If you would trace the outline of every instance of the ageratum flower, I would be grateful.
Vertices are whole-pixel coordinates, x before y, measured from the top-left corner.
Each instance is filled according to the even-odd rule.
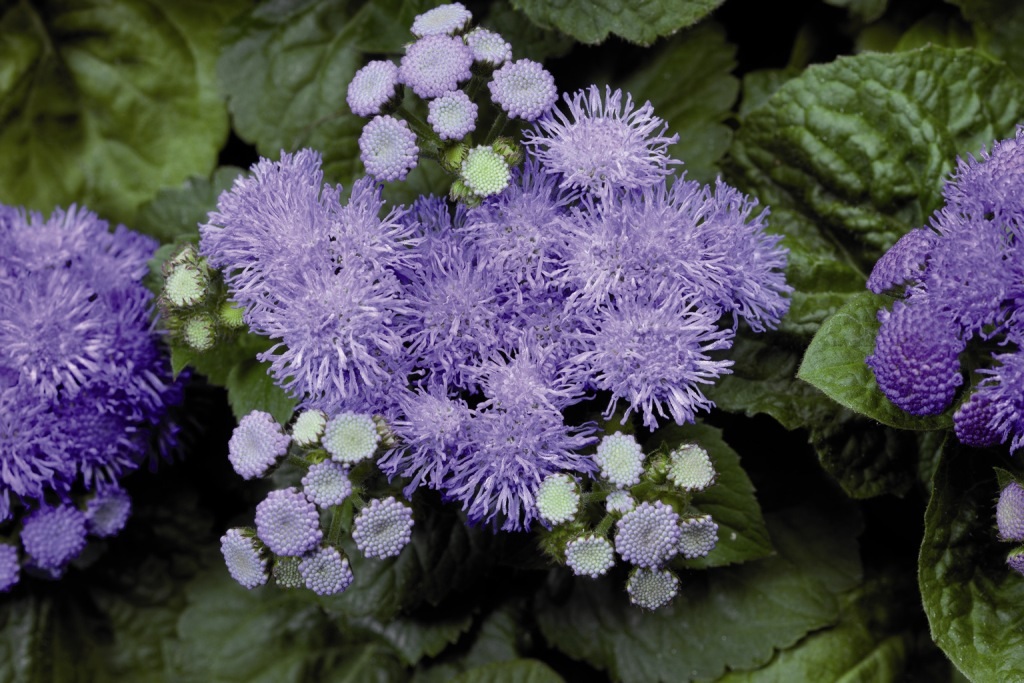
[[[472,54],[475,62],[491,67],[497,67],[512,59],[512,46],[498,33],[482,28],[476,28],[465,35],[464,39]]]
[[[373,60],[357,72],[348,86],[346,98],[348,104],[353,113],[360,116],[374,116],[381,113],[382,107],[391,100],[395,98],[399,88],[398,75],[398,66],[388,60]]]
[[[666,136],[667,124],[653,113],[653,108],[649,102],[635,109],[630,95],[626,94],[624,103],[622,91],[607,88],[603,100],[599,88],[592,86],[587,90],[563,95],[568,113],[556,108],[537,120],[534,129],[524,131],[524,140],[549,173],[561,174],[561,187],[593,193],[609,188],[634,189],[651,186],[662,181],[671,174],[671,166],[678,163],[669,156],[669,146],[678,141],[678,135]]]
[[[402,338],[393,330],[396,317],[406,312],[397,272],[412,263],[415,226],[402,221],[405,211],[395,209],[381,217],[383,206],[379,186],[367,180],[355,183],[347,205],[339,201],[340,188],[323,186],[319,154],[305,149],[293,155],[283,154],[279,163],[263,159],[253,167],[253,176],[237,180],[232,189],[219,197],[218,208],[201,228],[201,251],[215,267],[222,269],[232,297],[243,306],[249,329],[278,342],[259,358],[271,362],[270,372],[281,387],[304,402],[304,406],[334,413],[343,407],[374,410],[387,396],[386,388],[397,382],[403,384],[408,367]]]
[[[1013,451],[1024,445],[1024,395],[1019,388],[1024,377],[1024,358],[1019,350],[1024,339],[1024,315],[1019,308],[1024,301],[1024,158],[1024,128],[1012,139],[997,142],[990,151],[962,160],[944,190],[946,205],[933,215],[928,226],[908,232],[876,265],[867,284],[874,293],[890,292],[901,297],[890,309],[878,312],[881,325],[873,354],[866,359],[886,396],[902,409],[918,415],[940,414],[961,397],[953,418],[956,435],[969,446],[988,446],[1009,441]],[[960,391],[964,383],[961,362],[962,354],[977,355],[975,338],[999,352],[990,351],[971,363],[978,368],[968,391]]]
[[[407,48],[399,67],[399,81],[412,89],[417,96],[426,99],[437,97],[458,88],[459,83],[471,78],[470,68],[473,62],[473,55],[461,38],[444,35],[428,35],[418,40]]]
[[[493,101],[512,118],[520,118],[526,121],[535,121],[550,110],[557,100],[557,89],[552,75],[539,63],[524,58],[515,62],[507,63],[494,73],[488,85]]]
[[[404,180],[406,176],[417,164],[419,151],[416,142],[416,136],[409,127],[408,122],[386,115],[374,117],[363,129],[359,139],[360,157],[368,174],[379,180],[387,181]]]
[[[475,129],[478,106],[470,100],[467,94],[460,90],[453,90],[429,102],[427,121],[442,140],[459,140]]]
[[[354,579],[349,563],[348,558],[343,557],[336,548],[328,546],[319,548],[301,560],[298,565],[298,571],[306,587],[318,595],[332,595],[342,592],[347,589]]]
[[[463,30],[472,19],[472,14],[462,3],[456,2],[439,6],[435,8],[416,16],[411,27],[411,32],[418,37],[423,37],[429,35],[448,35],[457,33]]]
[[[167,408],[181,399],[181,386],[173,382],[166,353],[151,323],[152,296],[141,281],[157,242],[120,226],[113,231],[93,213],[76,207],[55,210],[49,218],[0,205],[0,521],[27,513],[22,539],[29,561],[58,575],[80,548],[77,541],[57,547],[61,535],[50,537],[43,521],[74,507],[52,507],[52,493],[68,502],[84,493],[116,489],[119,478],[139,467],[149,454],[154,439],[165,452],[175,444],[176,428],[166,420]],[[99,524],[94,533],[105,534],[111,527]],[[77,539],[77,522],[66,529]],[[83,515],[81,544],[87,532]]]

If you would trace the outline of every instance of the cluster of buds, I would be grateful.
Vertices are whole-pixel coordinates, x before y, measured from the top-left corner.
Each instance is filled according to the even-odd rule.
[[[1024,487],[1015,481],[1003,488],[998,500],[996,510],[996,520],[1000,539],[1004,541],[1024,542]],[[1008,565],[1020,574],[1024,576],[1024,545],[1020,545],[1009,553],[1006,560]]]
[[[320,410],[301,411],[286,432],[267,412],[254,411],[240,420],[229,442],[229,459],[236,472],[246,479],[266,477],[287,463],[301,469],[301,485],[271,491],[255,510],[255,527],[229,529],[221,539],[222,550],[230,575],[243,586],[250,589],[265,584],[272,575],[276,584],[286,588],[304,587],[321,596],[344,592],[354,579],[349,560],[341,546],[342,536],[349,535],[360,553],[367,558],[383,559],[397,556],[410,541],[413,522],[411,507],[393,496],[375,497],[382,479],[374,463],[378,450],[394,444],[390,430],[382,420],[366,414],[343,412],[330,417]]]
[[[651,610],[667,605],[678,594],[679,578],[668,564],[676,558],[692,559],[707,556],[718,543],[718,527],[711,517],[692,509],[692,495],[715,484],[716,474],[710,455],[698,444],[684,444],[668,451],[660,450],[646,456],[633,435],[617,432],[606,435],[598,445],[595,459],[601,471],[593,480],[578,480],[564,473],[550,475],[542,483],[537,494],[537,507],[542,520],[551,527],[544,536],[543,545],[548,554],[571,569],[575,575],[596,578],[607,573],[615,565],[615,554],[632,566],[626,588],[632,604]]]
[[[553,76],[538,63],[527,59],[512,61],[512,47],[497,33],[481,27],[471,28],[472,14],[459,2],[443,5],[417,16],[410,30],[417,39],[408,45],[399,65],[389,60],[372,60],[357,72],[348,87],[347,101],[352,113],[370,118],[358,141],[366,173],[382,181],[402,180],[417,164],[421,155],[433,158],[452,176],[451,198],[471,204],[502,191],[511,181],[511,169],[523,160],[523,151],[514,138],[501,135],[511,118],[532,123],[552,108],[558,96]],[[473,137],[484,119],[491,122],[485,135]],[[415,95],[406,99],[406,87]],[[480,96],[486,89],[490,98]]]
[[[164,283],[159,302],[162,318],[175,343],[199,352],[209,351],[220,342],[228,340],[244,329],[243,311],[229,299],[227,289],[219,272],[210,268],[193,245],[187,244],[163,264]]]

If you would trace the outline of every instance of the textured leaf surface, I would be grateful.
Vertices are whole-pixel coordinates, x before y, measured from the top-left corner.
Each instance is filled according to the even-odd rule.
[[[993,470],[991,453],[962,448],[950,441],[943,452],[935,475],[932,495],[925,516],[925,533],[920,553],[919,574],[920,589],[934,640],[969,679],[981,683],[993,683],[1018,680],[1024,668],[1024,612],[1020,607],[1024,602],[1024,580],[1004,564],[1006,555],[1013,546],[998,540],[994,522],[994,503],[999,493],[997,475]]]
[[[840,622],[835,626],[809,635],[794,647],[778,653],[765,667],[753,671],[729,673],[715,683],[791,683],[795,681],[814,681],[818,683],[897,683],[906,680],[907,669],[914,645],[912,631],[902,629],[900,623],[903,610],[913,610],[911,602],[917,600],[913,586],[895,585],[891,581],[877,579],[844,597]]]
[[[525,12],[534,22],[543,26],[554,27],[584,43],[601,43],[610,35],[614,34],[634,43],[648,45],[658,38],[694,24],[721,5],[724,0],[601,0],[584,4],[572,0],[512,0],[513,6]]]
[[[706,182],[714,179],[717,172],[716,164],[728,148],[732,137],[732,130],[724,123],[739,92],[739,80],[731,74],[735,64],[735,47],[727,42],[723,28],[712,23],[704,23],[674,37],[621,86],[639,105],[648,100],[652,103],[656,114],[667,121],[670,133],[678,133],[680,140],[671,149],[672,156],[685,162],[683,168],[689,178]]]
[[[876,317],[879,309],[889,305],[886,298],[866,291],[850,297],[846,304],[823,324],[807,349],[797,376],[816,387],[838,403],[860,414],[887,425],[903,429],[933,430],[951,427],[950,415],[924,416],[911,415],[891,403],[879,389],[873,372],[864,359],[874,351],[875,340],[880,325]]]
[[[68,2],[48,1],[4,3],[0,16],[0,151],[0,202],[27,205],[48,213],[54,206],[78,202],[114,221],[129,222],[139,204],[152,197],[159,188],[180,183],[190,176],[209,174],[228,133],[227,112],[216,83],[215,68],[221,27],[243,4],[238,0],[211,3],[196,0],[168,3],[151,0],[73,0]]]
[[[790,249],[788,280],[795,288],[791,311],[780,327],[783,331],[808,336],[853,294],[861,292],[874,261],[905,232],[922,224],[941,203],[941,187],[959,155],[975,153],[994,139],[1009,136],[1024,115],[1024,90],[1012,70],[976,51],[933,48],[894,54],[867,53],[808,68],[799,76],[787,81],[765,102],[747,114],[723,163],[732,181],[771,208],[770,229],[786,234],[783,244]]]
[[[610,580],[576,580],[566,601],[540,600],[536,617],[548,643],[572,657],[609,671],[614,679],[630,682],[682,681],[720,677],[727,668],[743,670],[761,666],[771,658],[775,649],[788,648],[809,632],[837,622],[839,608],[836,595],[852,588],[859,581],[860,565],[855,537],[861,528],[856,513],[840,500],[832,500],[827,507],[802,507],[767,516],[769,529],[779,555],[733,567],[714,569],[683,576],[681,592],[672,605],[649,614],[628,604],[623,586]]]

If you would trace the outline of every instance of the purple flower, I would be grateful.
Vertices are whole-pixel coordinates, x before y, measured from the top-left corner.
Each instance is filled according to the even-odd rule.
[[[515,404],[509,409],[497,407],[476,411],[467,425],[467,445],[458,458],[449,459],[442,487],[447,496],[461,502],[472,522],[494,522],[500,514],[503,519],[502,530],[526,530],[537,515],[536,494],[541,482],[547,475],[563,471],[590,473],[595,469],[589,457],[580,454],[581,450],[594,442],[592,425],[577,427],[566,425],[559,411],[540,403],[530,410]]]
[[[892,402],[907,412],[918,415],[940,414],[949,404],[963,379],[960,373],[959,355],[966,345],[954,324],[942,311],[912,300],[907,302],[897,301],[891,311],[880,310],[879,315],[882,324],[878,334],[874,353],[865,360],[874,371],[879,387]]]
[[[360,157],[368,174],[379,180],[387,181],[404,180],[409,171],[416,167],[419,151],[416,142],[416,136],[405,121],[387,115],[375,117],[364,127],[359,139]]]
[[[352,491],[352,485],[345,467],[331,459],[311,466],[301,481],[304,495],[317,506],[323,508],[342,504]]]
[[[152,296],[141,282],[157,242],[119,226],[114,232],[93,213],[75,207],[55,210],[49,218],[4,206],[0,212],[0,521],[13,515],[12,503],[33,507],[51,491],[65,496],[78,484],[88,491],[115,484],[121,476],[139,467],[152,450],[154,439],[165,448],[174,447],[176,428],[166,420],[168,406],[181,400],[180,387],[171,378],[167,355],[151,323]]]
[[[84,549],[86,542],[86,516],[73,505],[60,505],[56,507],[45,505],[30,512],[24,519],[21,534],[21,541],[26,553],[34,565],[40,568],[57,572],[61,570]]]
[[[1000,538],[1007,541],[1024,541],[1024,488],[1016,482],[1011,482],[1001,491],[996,508],[996,517]]]
[[[653,569],[635,568],[627,580],[627,590],[631,603],[646,610],[655,610],[667,604],[678,594],[679,584],[679,579],[670,569]]]
[[[416,16],[411,27],[411,32],[418,37],[422,37],[430,35],[448,35],[457,33],[463,30],[472,19],[472,15],[462,3],[455,2],[442,5]]]
[[[713,404],[703,395],[699,385],[713,383],[720,375],[728,373],[732,361],[714,359],[709,352],[731,348],[733,334],[731,330],[717,328],[718,311],[698,307],[683,298],[670,296],[658,302],[631,295],[601,307],[591,316],[581,322],[582,330],[577,334],[585,350],[574,357],[572,374],[580,381],[587,381],[592,387],[612,394],[605,416],[609,420],[621,398],[629,403],[623,421],[635,410],[642,412],[644,425],[653,430],[658,426],[658,419],[670,417],[678,424],[692,422],[697,411],[710,409]]]
[[[382,559],[397,556],[410,540],[413,523],[411,508],[393,497],[382,499],[374,499],[355,517],[352,537],[361,553],[366,557]]]
[[[657,500],[654,504],[643,502],[631,511],[626,513],[617,523],[614,541],[616,550],[625,561],[644,568],[658,568],[677,554],[681,533],[678,514],[669,506]]]
[[[429,102],[427,121],[442,140],[459,140],[475,129],[478,106],[471,101],[466,93],[460,90],[454,90],[445,93]]]
[[[242,529],[231,528],[221,538],[221,551],[230,574],[233,579],[245,588],[250,589],[263,585],[267,582],[269,575],[267,567],[268,559],[261,554],[254,538],[244,533]]]
[[[6,592],[16,585],[20,579],[20,565],[17,547],[6,543],[0,543],[0,592]]]
[[[418,40],[407,48],[399,66],[399,81],[410,87],[420,97],[425,99],[437,97],[458,88],[459,83],[471,77],[470,67],[473,62],[473,55],[461,38],[444,35],[428,35]]]
[[[476,28],[465,35],[464,39],[472,54],[475,62],[491,67],[497,67],[512,59],[512,49],[510,44],[498,33],[482,28]]]
[[[319,514],[315,505],[296,489],[292,488],[271,491],[256,508],[255,521],[258,537],[276,555],[292,556],[303,555],[321,542],[322,534],[319,524]]]
[[[228,458],[236,472],[246,480],[262,476],[286,453],[291,440],[289,436],[282,433],[281,427],[270,414],[262,411],[252,411],[241,419],[235,428],[228,445],[229,451]]]
[[[1022,304],[1024,300],[1024,160],[1024,128],[1013,139],[997,142],[990,152],[958,161],[958,169],[944,189],[946,204],[932,216],[929,226],[911,231],[878,261],[867,284],[876,293],[894,289],[902,296],[889,311],[879,311],[881,325],[874,354],[868,359],[882,391],[898,406],[914,414],[939,414],[952,404],[964,380],[959,357],[965,349],[973,353],[972,339],[978,337],[1002,352],[988,351],[976,372],[978,380],[953,415],[955,434],[966,445],[981,447],[1008,442],[1013,451],[1024,444],[1024,404],[1019,387],[1024,379],[1024,361],[1018,348],[1024,339]]]
[[[354,114],[368,117],[380,114],[383,106],[396,97],[399,85],[398,78],[398,66],[387,60],[373,60],[356,72],[348,87],[346,98],[348,105]]]
[[[323,596],[341,593],[349,587],[354,579],[349,563],[348,558],[344,558],[336,548],[328,546],[320,548],[302,559],[298,566],[298,570],[307,588],[317,594]]]
[[[87,503],[85,513],[87,530],[89,534],[99,537],[110,537],[115,535],[123,529],[131,512],[131,497],[119,486],[108,486],[99,490]]]
[[[553,76],[539,63],[524,58],[504,65],[493,74],[492,79],[488,85],[493,101],[512,118],[520,118],[526,121],[535,121],[552,108],[557,100],[557,91]]]
[[[589,576],[594,579],[607,573],[614,564],[614,553],[612,545],[606,538],[592,535],[575,539],[566,544],[565,551],[566,565],[578,576]]]
[[[676,163],[669,155],[668,147],[678,141],[678,135],[666,137],[667,124],[655,115],[649,102],[635,109],[630,95],[626,93],[625,104],[621,90],[606,89],[604,100],[597,86],[592,86],[586,91],[580,90],[572,96],[563,95],[569,114],[556,108],[537,121],[534,129],[523,132],[525,141],[548,172],[560,174],[562,187],[595,193],[607,188],[635,189],[650,186],[660,182],[671,174],[670,166]]]

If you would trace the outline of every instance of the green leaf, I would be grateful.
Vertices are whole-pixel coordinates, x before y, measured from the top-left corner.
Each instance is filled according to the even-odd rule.
[[[1020,576],[1005,564],[1005,558],[1012,546],[999,541],[994,523],[994,504],[999,492],[996,474],[993,470],[993,452],[962,448],[950,438],[941,457],[925,517],[925,531],[920,553],[919,576],[920,589],[934,640],[969,679],[980,682],[1014,681],[1024,669],[1024,583]]]
[[[845,407],[884,424],[901,429],[932,430],[952,427],[951,417],[947,414],[928,416],[912,415],[893,405],[879,389],[873,372],[864,360],[873,352],[879,326],[877,311],[888,304],[889,299],[869,292],[862,292],[849,298],[846,304],[823,324],[809,345],[796,377],[811,384]]]
[[[215,566],[188,586],[189,605],[179,618],[177,640],[169,645],[170,674],[177,679],[252,682],[308,681],[307,673],[324,646],[327,628],[322,615],[312,602],[302,599],[299,591],[286,591],[270,585],[249,591],[234,582],[223,566]]]
[[[808,68],[798,77],[785,82],[765,103],[747,114],[722,165],[732,182],[772,208],[770,228],[787,236],[782,243],[790,249],[789,281],[795,288],[792,311],[780,328],[787,333],[809,334],[851,294],[859,292],[876,259],[903,234],[920,225],[941,203],[941,188],[958,155],[976,153],[991,140],[1012,135],[1016,122],[1024,118],[1024,88],[1011,70],[976,51],[932,48],[894,54],[867,53]]]
[[[696,23],[722,4],[723,0],[606,0],[600,3],[580,3],[561,0],[512,0],[513,7],[522,11],[534,22],[544,27],[552,27],[572,36],[581,42],[594,44],[602,42],[612,33],[628,41],[644,45],[652,44],[657,38],[669,35]]]
[[[539,660],[529,659],[519,659],[509,661],[484,665],[467,671],[453,679],[451,683],[564,683],[564,679],[548,666]]]
[[[885,427],[872,420],[841,409],[833,418],[808,425],[810,440],[818,454],[822,467],[838,481],[848,495],[855,498],[868,498],[885,494],[904,495],[919,480],[928,481],[929,458],[934,454],[935,440],[941,440],[945,432],[909,431]]]
[[[914,609],[917,598],[915,588],[882,578],[873,580],[844,597],[840,621],[836,626],[809,635],[794,647],[778,653],[765,667],[753,671],[729,673],[715,683],[789,683],[793,681],[814,681],[818,683],[898,683],[907,679],[909,660],[914,648],[914,632],[901,628],[903,611]]]
[[[743,76],[742,85],[742,97],[738,115],[743,118],[763,104],[786,82],[799,75],[799,70],[786,68],[784,69],[761,69],[749,72]]]
[[[216,84],[215,67],[221,27],[244,4],[239,0],[212,3],[196,0],[169,3],[152,0],[74,0],[5,3],[0,19],[0,127],[0,201],[46,211],[77,201],[113,221],[129,222],[138,206],[162,187],[179,184],[190,176],[210,173],[228,133],[228,115]]]
[[[1017,3],[998,0],[948,0],[960,8],[964,18],[970,22],[980,47],[1000,59],[1004,60],[1019,73],[1024,67],[1024,49],[1021,44],[1021,35],[1024,35],[1024,7]]]
[[[706,182],[714,179],[717,174],[716,164],[729,147],[733,132],[724,122],[728,118],[739,91],[739,80],[731,74],[735,66],[735,47],[727,42],[724,29],[714,23],[704,23],[672,38],[621,85],[639,103],[649,100],[658,115],[669,124],[669,132],[679,134],[679,142],[672,146],[671,152],[675,158],[682,160],[688,177]],[[686,92],[686,97],[679,97],[678,92]]]
[[[702,424],[679,427],[672,425],[655,433],[654,438],[665,438],[671,448],[683,442],[694,441],[706,449],[711,457],[718,475],[715,484],[704,491],[693,495],[692,504],[699,513],[711,515],[718,525],[719,542],[709,555],[703,558],[683,561],[684,566],[691,568],[705,568],[745,562],[767,556],[772,552],[771,541],[751,481],[741,466],[739,455],[723,440],[721,430]]]
[[[365,120],[350,113],[345,100],[348,82],[372,55],[399,55],[410,38],[409,27],[416,15],[436,4],[425,0],[377,0],[365,3],[350,3],[343,0],[301,0],[297,2],[262,3],[235,21],[228,31],[217,68],[239,136],[254,143],[262,156],[277,159],[281,150],[292,151],[309,146],[323,153],[325,175],[347,184],[362,173],[357,141]]]
[[[403,662],[408,665],[415,665],[425,657],[434,657],[441,653],[447,646],[456,642],[473,625],[473,619],[469,614],[435,616],[430,619],[420,619],[400,616],[383,622],[368,618],[356,620],[351,623],[377,634],[401,655]]]
[[[235,180],[245,170],[232,166],[224,166],[216,169],[211,178],[199,177],[188,178],[179,188],[161,190],[155,197],[140,208],[132,227],[167,243],[182,240],[198,240],[198,225],[206,222],[208,213],[215,209],[220,193],[230,188]]]
[[[523,14],[514,10],[506,0],[499,0],[490,4],[488,13],[481,25],[497,32],[513,46],[514,58],[526,58],[539,62],[543,62],[550,58],[562,57],[570,52],[575,43],[573,38],[556,30],[545,29],[530,21],[526,20]]]
[[[855,539],[861,525],[855,509],[839,497],[815,506],[794,508],[765,517],[779,555],[741,565],[688,574],[683,578],[681,592],[671,606],[647,613],[628,604],[623,586],[608,580],[574,579],[564,601],[551,596],[542,597],[537,604],[537,621],[548,643],[569,656],[608,671],[615,680],[649,683],[717,678],[727,669],[751,669],[770,661],[775,649],[789,648],[809,632],[836,623],[840,611],[836,595],[852,588],[860,579],[859,553]]]

